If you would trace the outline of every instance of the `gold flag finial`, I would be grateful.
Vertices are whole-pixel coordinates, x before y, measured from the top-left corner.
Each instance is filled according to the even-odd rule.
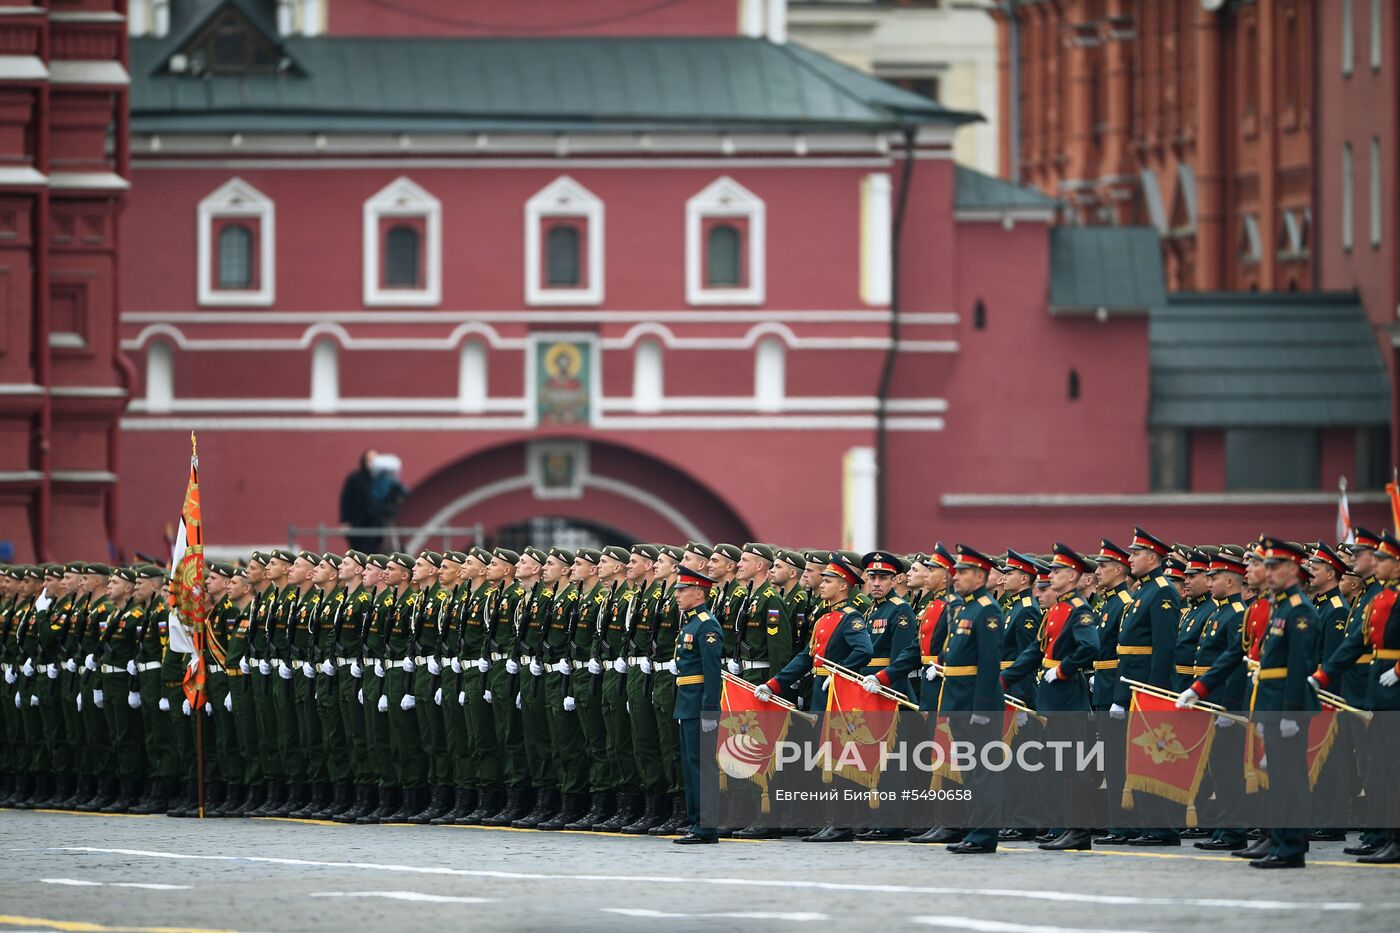
[[[191,463],[196,470],[198,467],[197,440],[195,432],[191,431],[191,444],[192,448]]]

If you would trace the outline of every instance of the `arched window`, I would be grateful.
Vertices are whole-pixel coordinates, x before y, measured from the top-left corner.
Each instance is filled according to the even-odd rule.
[[[637,343],[634,360],[633,397],[636,410],[646,412],[660,411],[664,388],[663,349],[657,341],[648,339]]]
[[[546,241],[546,284],[551,287],[574,287],[580,285],[580,237],[578,227],[571,224],[557,224],[549,229]]]
[[[742,284],[741,252],[741,235],[738,229],[730,224],[716,224],[709,229],[706,247],[706,286],[738,286]]]
[[[421,288],[420,265],[420,234],[416,228],[405,225],[397,225],[387,231],[385,239],[385,264],[384,279],[387,287],[414,288]]]
[[[171,409],[173,398],[173,377],[172,350],[168,344],[159,341],[150,343],[146,352],[145,385],[145,404],[148,412],[166,412]]]
[[[218,287],[222,289],[250,289],[253,285],[253,262],[252,257],[253,235],[248,226],[241,224],[233,224],[223,227],[218,236]]]
[[[311,389],[311,403],[313,411],[328,412],[336,410],[339,397],[339,346],[333,339],[321,339],[314,344],[312,354]]]
[[[782,409],[785,395],[785,345],[777,338],[766,338],[758,343],[755,361],[755,394],[757,406],[761,411],[777,411]]]
[[[467,412],[484,412],[488,393],[486,345],[477,340],[469,340],[460,348],[459,367],[459,393],[458,406],[460,410]]]

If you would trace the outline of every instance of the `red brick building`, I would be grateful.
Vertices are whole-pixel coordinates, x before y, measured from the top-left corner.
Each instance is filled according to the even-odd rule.
[[[0,1],[0,297],[0,560],[31,560],[38,556],[80,554],[95,559],[107,556],[107,543],[118,538],[114,491],[118,458],[117,417],[127,397],[131,371],[118,348],[117,320],[119,219],[128,188],[127,69],[123,3],[113,0]]]

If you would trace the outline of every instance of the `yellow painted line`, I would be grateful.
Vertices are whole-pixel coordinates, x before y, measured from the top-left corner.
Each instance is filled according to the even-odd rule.
[[[298,824],[330,826],[335,826],[342,825],[330,820],[297,819],[289,817],[252,817],[260,821],[271,821],[288,822]]]
[[[1068,850],[1071,854],[1084,855],[1099,855],[1128,857],[1227,862],[1238,862],[1246,865],[1248,860],[1227,856],[1198,855],[1181,853],[1131,852],[1103,849],[1091,850]],[[1305,863],[1309,866],[1318,866],[1364,868],[1400,869],[1400,864],[1374,865],[1350,861],[1320,860],[1307,858]]]
[[[17,915],[0,914],[0,925],[11,926],[39,927],[73,933],[118,933],[123,930],[132,933],[236,933],[236,931],[201,928],[173,927],[110,926],[84,921],[68,921]]]
[[[164,813],[156,814],[103,813],[72,810],[50,809],[36,809],[31,812],[40,813],[74,815],[85,817],[112,817],[141,819],[152,818],[156,816],[164,816]]]

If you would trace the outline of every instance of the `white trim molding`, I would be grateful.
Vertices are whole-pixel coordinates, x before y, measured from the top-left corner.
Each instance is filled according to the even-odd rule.
[[[201,200],[197,208],[197,289],[199,306],[216,306],[263,307],[273,304],[275,292],[275,206],[272,200],[242,179],[235,177]],[[257,238],[259,253],[256,288],[244,290],[215,289],[213,280],[215,240],[212,233],[215,219],[248,218],[258,222]]]
[[[860,289],[862,301],[871,306],[888,306],[891,300],[892,288],[892,189],[890,173],[879,172],[865,175],[860,181]]]
[[[602,304],[604,295],[604,204],[599,198],[568,176],[561,176],[531,197],[525,204],[525,301],[530,306],[566,305],[571,306]],[[561,218],[582,217],[586,227],[581,248],[584,254],[579,258],[585,275],[584,285],[576,288],[545,286],[543,279],[546,265],[541,223],[547,218]]]
[[[368,199],[363,206],[363,303],[369,307],[386,306],[425,307],[438,305],[441,301],[441,202],[407,177],[400,177]],[[422,219],[424,226],[424,239],[422,244],[423,288],[387,288],[381,286],[380,258],[382,240],[381,219],[394,217]]]
[[[1309,505],[1335,505],[1338,497],[1334,490],[1314,492],[1258,492],[1119,494],[1080,494],[1058,493],[1007,494],[953,493],[941,495],[938,503],[943,507],[962,508],[1046,507],[1052,508],[1101,507],[1255,506],[1262,505],[1294,506]],[[1384,493],[1351,493],[1348,499],[1353,503],[1371,504],[1388,501]]]
[[[765,299],[765,205],[762,200],[727,175],[718,179],[688,200],[686,206],[686,246],[685,265],[687,302],[691,305],[761,305]],[[745,242],[747,259],[747,283],[735,288],[715,288],[704,285],[705,259],[703,221],[710,218],[741,218],[746,220]]]

